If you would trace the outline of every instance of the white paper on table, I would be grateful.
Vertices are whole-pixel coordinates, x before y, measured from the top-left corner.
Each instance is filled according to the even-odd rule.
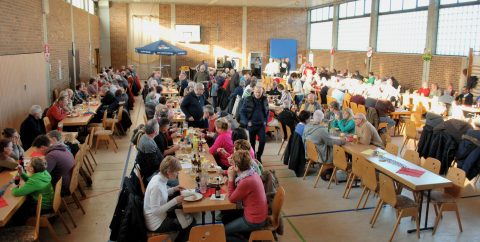
[[[182,169],[191,169],[192,168],[192,164],[190,163],[182,163],[184,162],[181,163]]]
[[[216,198],[215,194],[212,194],[210,198],[210,200],[225,200],[225,194],[221,194],[220,197],[221,198]]]

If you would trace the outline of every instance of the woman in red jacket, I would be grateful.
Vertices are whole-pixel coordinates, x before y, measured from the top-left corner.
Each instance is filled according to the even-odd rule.
[[[237,151],[231,156],[234,163],[228,170],[228,193],[230,202],[235,203],[242,202],[244,210],[243,216],[238,218],[227,224],[226,223],[225,229],[227,237],[227,241],[249,241],[247,240],[243,240],[233,235],[239,233],[248,232],[260,229],[265,226],[268,210],[267,202],[263,184],[260,177],[252,168],[251,164],[252,160],[248,151]]]

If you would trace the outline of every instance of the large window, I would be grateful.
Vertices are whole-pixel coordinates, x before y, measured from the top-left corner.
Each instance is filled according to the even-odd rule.
[[[327,22],[313,23],[311,24],[310,37],[310,48],[313,49],[330,49],[332,46],[332,28],[333,24],[331,20]]]
[[[380,0],[379,13],[391,12],[409,10],[419,8],[428,8],[429,2],[429,0]]]
[[[365,17],[361,18],[357,18],[341,20],[339,21],[338,38],[338,50],[347,50],[366,51],[369,45],[370,27],[370,17]]]
[[[340,3],[339,10],[339,17],[340,19],[348,17],[361,16],[370,14],[371,10],[371,6],[372,0],[358,0],[356,1],[349,2],[341,4]]]
[[[440,0],[440,5],[447,5],[452,4],[465,3],[480,2],[479,0]]]
[[[480,50],[480,5],[472,5],[466,6],[441,8],[439,14],[437,41],[437,46],[436,53],[443,55],[460,55],[467,56],[470,48],[474,48],[476,50]],[[457,3],[457,1],[451,1],[442,0],[441,4],[450,4]]]
[[[84,10],[90,13],[91,14],[95,14],[94,0],[65,0],[65,2],[69,3],[76,7]]]
[[[428,11],[414,11],[412,12],[408,12],[393,14],[379,15],[377,44],[377,50],[381,52],[417,53],[423,53],[426,41],[427,19]]]
[[[330,49],[332,46],[332,31],[333,21],[332,23],[333,15],[333,6],[321,7],[323,8],[312,9],[310,12],[310,49]]]

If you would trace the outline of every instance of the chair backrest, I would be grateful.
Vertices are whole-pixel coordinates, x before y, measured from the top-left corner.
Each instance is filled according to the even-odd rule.
[[[407,149],[404,154],[402,158],[410,162],[419,166],[421,165],[421,162],[418,151],[412,150]]]
[[[387,143],[385,150],[389,153],[393,155],[398,156],[398,150],[399,150],[398,146],[392,143]]]
[[[283,187],[281,186],[279,186],[276,193],[272,203],[272,214],[270,218],[270,221],[274,229],[277,229],[280,223],[280,213],[284,203],[285,195],[285,191]]]
[[[287,133],[286,141],[288,141],[290,139],[291,135],[291,128],[289,126],[285,126],[286,128],[286,135]]]
[[[147,115],[146,116],[145,112],[143,116],[144,122],[145,125],[148,121]]]
[[[45,128],[45,129],[47,133],[52,130],[52,126],[48,117],[44,117],[43,120]]]
[[[74,193],[78,186],[78,178],[80,169],[82,166],[83,165],[84,153],[85,150],[84,145],[80,145],[80,149],[77,153],[75,157],[75,164],[72,170],[70,183],[69,188],[70,193]]]
[[[263,241],[275,242],[275,239],[273,235],[272,231],[268,230],[256,230],[258,231],[254,231],[250,234],[249,241],[249,242],[260,241],[265,242]]]
[[[158,234],[160,235],[156,235],[148,238],[148,242],[172,242],[168,234]]]
[[[359,156],[359,158],[357,162],[361,165],[362,169],[362,177],[361,175],[362,180],[362,184],[364,184],[368,189],[372,191],[376,191],[378,186],[376,171],[374,165],[366,160],[363,156]]]
[[[316,162],[321,162],[318,159],[318,152],[317,152],[315,144],[310,140],[307,139],[306,142],[306,153],[309,160]]]
[[[225,232],[223,224],[210,224],[212,225],[208,225],[196,226],[191,229],[189,236],[189,242],[226,242]]]
[[[366,107],[363,105],[359,104],[358,103],[357,108],[358,113],[363,113],[364,115],[368,114],[366,112]]]
[[[441,162],[437,159],[430,157],[428,157],[423,163],[422,167],[436,174],[439,174],[441,166]]]
[[[415,122],[411,120],[405,120],[405,135],[407,138],[416,139],[417,134]]]
[[[135,175],[137,178],[140,184],[141,189],[143,194],[145,194],[145,186],[143,180],[143,178],[141,174],[140,169],[138,166],[139,165],[135,165],[134,167],[134,171]]]
[[[348,165],[345,153],[343,148],[337,145],[333,145],[333,164],[338,168],[345,171],[347,169]]]
[[[62,182],[63,178],[61,177],[57,182],[55,186],[54,195],[53,203],[52,208],[55,213],[57,212],[60,207],[61,203],[61,194]]]
[[[108,110],[104,110],[102,121],[103,127],[106,128],[107,126],[107,120]]]
[[[180,69],[180,71],[190,71],[190,67],[188,66],[181,66]]]
[[[336,101],[336,99],[331,96],[328,96],[327,94],[327,104],[329,104],[334,101]]]
[[[34,237],[34,241],[38,241],[39,236],[40,220],[41,215],[42,201],[42,195],[41,192],[38,196],[37,206],[36,211],[35,224]]]
[[[356,114],[358,112],[358,108],[357,103],[351,102],[350,103],[350,108],[351,108],[353,113]]]
[[[121,123],[123,115],[123,111],[124,107],[125,106],[121,105],[118,110],[117,115],[118,123]]]
[[[94,135],[96,127],[92,127],[89,136],[88,134],[86,139],[88,147],[90,148],[94,145],[93,144]]]
[[[392,179],[386,175],[380,172],[379,177],[379,197],[386,203],[392,206],[393,207],[395,207],[397,203],[397,195],[395,190],[394,183]]]
[[[450,167],[447,173],[447,174],[446,178],[453,182],[455,186],[444,188],[445,192],[453,196],[458,198],[460,195],[465,183],[466,177],[465,171],[459,168],[455,167]]]
[[[352,173],[358,177],[362,177],[361,176],[363,172],[362,167],[363,169],[361,162],[359,162],[360,157],[361,156],[356,153],[352,153]]]

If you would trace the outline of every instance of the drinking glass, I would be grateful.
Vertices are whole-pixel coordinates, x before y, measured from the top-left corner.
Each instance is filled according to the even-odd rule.
[[[208,177],[202,176],[200,184],[200,193],[206,193],[207,189]]]

